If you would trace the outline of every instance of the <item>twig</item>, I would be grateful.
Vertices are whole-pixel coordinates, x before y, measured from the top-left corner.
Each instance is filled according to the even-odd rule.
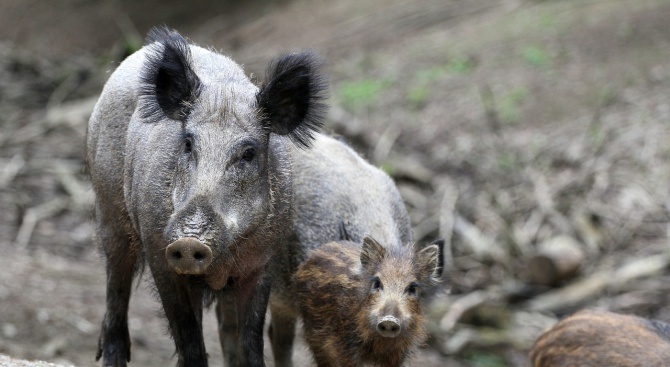
[[[446,313],[439,321],[439,327],[441,332],[447,332],[453,329],[457,322],[460,320],[464,313],[473,308],[478,306],[491,299],[490,293],[481,290],[472,292],[464,296],[453,302]]]
[[[19,172],[25,166],[25,162],[23,158],[20,154],[16,154],[9,160],[0,173],[0,188],[7,187],[9,184]]]
[[[56,127],[62,125],[68,125],[74,127],[81,127],[85,126],[88,119],[91,114],[99,96],[95,96],[89,98],[71,102],[55,107],[49,109],[43,117],[34,119],[31,123],[15,131],[11,134],[3,135],[0,141],[0,146],[7,144],[20,145],[32,140],[46,133]]]
[[[24,248],[27,247],[35,227],[38,222],[47,218],[51,217],[67,207],[69,200],[60,196],[47,202],[31,208],[27,210],[23,217],[22,223],[17,234],[15,241],[20,248]]]
[[[455,208],[459,195],[458,189],[453,182],[446,177],[440,180],[443,182],[440,188],[442,192],[442,199],[440,203],[438,229],[440,238],[444,239],[445,243],[443,251],[443,255],[444,263],[446,268],[451,268],[453,262],[453,258],[451,246],[451,242],[454,229],[455,215]]]
[[[619,286],[635,279],[643,278],[653,276],[659,273],[670,264],[670,253],[663,253],[640,259],[632,260],[617,270],[606,270],[597,272],[589,276],[562,288],[544,294],[535,298],[527,303],[527,309],[534,311],[557,311],[572,307],[596,296],[605,290]]]
[[[381,163],[385,161],[388,157],[389,153],[400,135],[402,130],[395,125],[390,125],[382,134],[375,145],[373,152],[373,158],[374,162]]]
[[[56,161],[54,168],[59,179],[63,187],[71,197],[75,205],[79,207],[86,207],[93,202],[92,198],[92,194],[90,190],[85,189],[81,182],[76,178],[71,169],[69,169],[63,162]]]
[[[505,263],[506,257],[504,253],[494,240],[484,234],[475,226],[462,216],[455,214],[453,224],[454,232],[458,234],[464,238],[465,242],[473,253],[476,258],[481,261],[486,260],[494,260],[502,264]]]

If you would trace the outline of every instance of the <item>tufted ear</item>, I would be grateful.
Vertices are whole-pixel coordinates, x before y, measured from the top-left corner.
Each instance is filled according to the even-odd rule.
[[[340,221],[339,227],[338,228],[339,240],[348,241],[352,241],[352,240],[349,234],[346,229],[344,222],[345,221]]]
[[[419,278],[430,284],[439,282],[442,271],[443,262],[440,259],[442,254],[440,245],[444,246],[444,241],[440,240],[437,240],[416,252],[415,261],[416,270]]]
[[[159,121],[163,116],[177,120],[184,120],[190,112],[191,107],[199,95],[201,88],[200,80],[193,70],[190,48],[188,42],[177,32],[166,27],[152,29],[147,38],[148,51],[141,75],[141,82],[140,97],[143,101],[142,108],[142,117],[151,122]]]
[[[370,236],[365,236],[363,240],[360,256],[360,260],[363,268],[367,270],[371,270],[381,263],[386,254],[386,249],[380,244]]]
[[[314,138],[314,132],[318,132],[323,124],[327,108],[324,101],[327,97],[328,83],[320,71],[322,64],[319,58],[312,52],[302,52],[286,55],[276,60],[268,66],[266,80],[261,87],[257,95],[257,105],[260,110],[262,123],[274,133],[281,135],[288,135],[298,146],[306,148],[310,146]]]

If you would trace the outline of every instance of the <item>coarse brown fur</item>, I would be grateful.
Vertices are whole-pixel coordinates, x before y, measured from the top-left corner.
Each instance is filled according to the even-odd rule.
[[[670,365],[670,325],[656,320],[650,320],[630,315],[624,315],[602,311],[584,310],[564,319],[537,339],[529,355],[529,365],[533,367],[568,367],[572,366],[591,367],[601,366],[616,367],[654,367]]]
[[[407,358],[427,337],[419,295],[421,290],[410,292],[408,288],[435,282],[437,272],[437,246],[432,245],[422,249],[415,246],[396,246],[386,249],[377,244],[382,251],[369,251],[370,247],[365,245],[372,239],[366,238],[363,245],[348,241],[331,242],[312,252],[309,258],[299,269],[294,278],[297,297],[304,323],[305,335],[318,366],[358,366],[363,364],[377,366],[401,366]],[[387,314],[397,315],[402,329],[396,337],[383,337],[376,329],[380,317]],[[375,279],[381,287],[375,290]]]

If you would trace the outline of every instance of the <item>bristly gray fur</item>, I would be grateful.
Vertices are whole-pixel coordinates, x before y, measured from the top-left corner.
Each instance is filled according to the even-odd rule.
[[[146,59],[140,75],[141,84],[139,90],[139,97],[141,102],[140,109],[141,116],[147,123],[154,123],[166,117],[184,121],[190,112],[192,106],[200,94],[202,87],[200,80],[193,70],[193,63],[189,43],[179,33],[166,27],[153,28],[146,39],[147,48]]]
[[[311,50],[298,53],[292,53],[279,58],[270,64],[266,73],[266,80],[261,87],[257,97],[257,104],[263,118],[262,122],[276,132],[283,135],[288,135],[293,143],[302,148],[309,148],[314,140],[314,133],[319,131],[323,124],[326,113],[327,106],[324,102],[328,97],[328,82],[323,74],[319,72],[324,62]],[[284,105],[286,100],[291,100],[290,105]]]

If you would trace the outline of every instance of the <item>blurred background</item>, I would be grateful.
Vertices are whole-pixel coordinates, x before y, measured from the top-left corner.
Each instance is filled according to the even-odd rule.
[[[356,150],[394,177],[408,207],[418,242],[441,237],[447,239],[447,277],[427,308],[432,338],[412,363],[417,366],[522,366],[533,340],[559,318],[586,306],[670,321],[670,254],[668,250],[670,162],[670,0],[369,0],[135,1],[127,0],[13,0],[0,2],[0,352],[15,357],[92,366],[105,302],[104,263],[91,241],[93,193],[83,163],[86,122],[105,80],[123,58],[140,47],[149,28],[166,23],[199,45],[210,46],[238,61],[257,80],[262,80],[266,63],[280,53],[311,47],[325,56],[332,83],[331,111],[324,130],[344,137]],[[133,366],[172,365],[173,347],[158,305],[151,296],[145,278],[137,283],[129,314]],[[223,364],[213,314],[207,312],[204,325],[211,366]],[[294,350],[298,367],[313,363],[303,343]]]

